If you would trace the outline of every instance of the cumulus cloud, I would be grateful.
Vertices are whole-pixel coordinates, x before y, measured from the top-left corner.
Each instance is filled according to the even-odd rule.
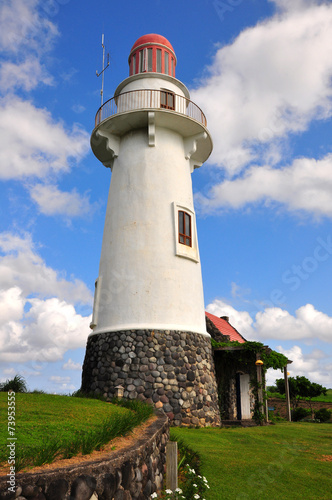
[[[70,357],[67,362],[62,365],[62,368],[65,370],[75,370],[79,371],[82,369],[82,365],[79,363],[74,362]]]
[[[36,57],[32,57],[21,63],[16,63],[9,61],[3,62],[0,69],[0,88],[3,92],[12,91],[18,88],[24,89],[26,91],[30,91],[36,87],[40,83],[47,85],[52,85],[54,81],[53,77],[49,74]]]
[[[0,258],[0,289],[7,290],[17,287],[22,291],[24,297],[34,294],[36,296],[49,298],[54,296],[58,297],[60,301],[64,300],[73,303],[92,304],[92,294],[85,284],[81,280],[75,279],[69,281],[64,278],[61,273],[49,267],[37,252],[34,244],[30,235],[26,234],[23,236],[7,232],[0,234],[0,251],[3,255]],[[18,291],[11,291],[13,297],[15,293],[19,296]]]
[[[313,119],[329,118],[332,109],[331,92],[332,59],[327,49],[332,43],[332,5],[314,5],[302,10],[292,11],[283,16],[275,16],[269,20],[245,30],[235,39],[233,43],[218,50],[206,78],[196,90],[192,91],[192,99],[202,106],[208,117],[208,125],[214,138],[215,145],[211,161],[226,168],[231,175],[246,165],[261,156],[261,145],[269,145],[272,140],[282,138],[292,132],[299,132],[305,130]]]
[[[3,254],[0,259],[0,359],[5,362],[48,361],[56,361],[61,359],[67,350],[85,346],[87,337],[90,332],[89,326],[91,315],[83,316],[75,311],[75,304],[85,304],[91,308],[92,300],[92,295],[84,283],[79,280],[68,281],[57,271],[49,267],[37,253],[29,234],[23,237],[9,233],[0,233],[0,249]]]
[[[288,365],[288,370],[291,376],[304,376],[312,382],[315,382],[329,388],[331,383],[331,367],[330,367],[324,363],[324,358],[326,357],[322,351],[315,349],[308,354],[304,354],[300,346],[295,345],[290,349],[285,349],[281,346],[277,346],[277,350],[283,354],[294,363]],[[319,357],[317,357],[318,351],[319,353]]]
[[[206,310],[212,314],[219,317],[224,316],[228,316],[231,324],[248,340],[255,340],[255,331],[253,327],[253,321],[249,313],[245,311],[239,311],[225,301],[221,299],[215,299],[213,302],[207,305]]]
[[[288,165],[284,165],[284,156],[288,149],[288,139],[294,134],[298,135],[308,130],[313,121],[330,119],[332,112],[332,60],[328,49],[332,44],[332,4],[305,0],[293,1],[275,0],[278,10],[273,17],[245,30],[230,44],[218,49],[205,78],[196,89],[191,92],[192,99],[200,105],[208,117],[208,125],[214,140],[214,149],[210,161],[224,170],[226,179],[213,187],[209,193],[196,197],[201,209],[208,213],[227,208],[240,208],[251,203],[277,203],[292,211],[303,210],[318,216],[323,215],[332,216],[332,205],[328,194],[331,190],[331,153],[322,158],[299,158]]]
[[[33,50],[38,53],[47,50],[54,39],[58,34],[58,28],[47,17],[47,11],[38,9],[41,4],[40,0],[2,0],[0,8],[0,21],[1,25],[0,36],[0,46],[3,51],[14,54],[26,49]]]
[[[37,108],[30,102],[17,98],[13,100],[4,98],[0,103],[0,179],[6,180],[11,179],[20,179],[30,177],[44,178],[51,173],[68,172],[70,168],[70,159],[78,160],[86,154],[89,148],[88,133],[76,125],[70,130],[66,130],[62,123],[54,121],[47,110]]]
[[[93,211],[93,208],[90,203],[88,195],[81,196],[75,189],[70,192],[64,192],[60,190],[54,185],[49,185],[37,184],[30,188],[30,193],[31,197],[37,204],[41,213],[48,215],[63,215],[67,217],[85,216]]]
[[[91,316],[84,317],[76,313],[74,306],[57,298],[47,299],[29,299],[25,298],[25,305],[29,305],[30,309],[19,318],[2,323],[0,330],[0,337],[1,349],[0,360],[4,362],[12,362],[21,363],[29,361],[45,361],[50,362],[61,360],[65,352],[70,349],[75,349],[79,347],[85,347],[87,336],[90,332],[89,327]]]
[[[255,166],[248,168],[243,176],[233,180],[226,180],[212,188],[208,196],[199,194],[195,197],[202,211],[209,212],[218,211],[229,208],[240,208],[250,203],[262,203],[266,205],[273,203],[279,203],[291,211],[304,211],[317,217],[326,216],[332,217],[332,202],[331,198],[332,182],[332,153],[320,160],[304,158],[297,159],[289,166],[281,168],[273,168],[269,166]]]
[[[295,311],[294,317],[289,312],[276,307],[272,308],[268,308],[263,311],[256,314],[256,321],[254,326],[258,336],[265,339],[302,340],[312,339],[319,340],[326,342],[331,342],[332,338],[331,334],[332,328],[332,318],[320,311],[317,311],[312,304],[306,304]]]
[[[313,381],[331,387],[331,367],[328,356],[325,352],[315,347],[308,354],[304,354],[301,348],[296,343],[302,341],[321,341],[327,343],[332,342],[332,318],[318,310],[310,304],[300,307],[293,316],[287,311],[280,308],[267,308],[263,311],[257,313],[254,320],[247,311],[238,311],[224,300],[216,299],[206,307],[207,311],[219,317],[226,315],[230,317],[230,323],[248,340],[259,341],[268,345],[272,341],[281,341],[294,342],[294,346],[286,350],[281,344],[275,348],[294,362],[288,366],[291,376],[302,375]],[[276,372],[272,370],[268,372],[268,385],[273,384],[276,378],[281,378],[280,370]]]
[[[25,90],[31,90],[41,83],[48,85],[52,84],[53,80],[41,62],[42,56],[50,50],[54,41],[59,34],[56,25],[48,19],[48,13],[44,3],[39,0],[2,0],[0,7],[0,48],[3,54],[12,59],[2,63],[2,67],[0,71],[0,89],[3,91],[11,91],[16,88],[22,88]]]
[[[307,304],[297,309],[294,316],[284,309],[276,307],[270,307],[258,312],[253,319],[247,311],[238,311],[228,303],[221,299],[215,299],[213,302],[207,305],[206,310],[211,313],[220,317],[225,315],[230,317],[230,323],[248,340],[260,340],[264,341],[273,340],[308,340],[313,339],[325,342],[332,342],[332,318],[323,312],[316,310],[312,304]]]

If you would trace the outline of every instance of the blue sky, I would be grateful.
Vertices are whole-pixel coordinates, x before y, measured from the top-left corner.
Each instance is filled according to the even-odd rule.
[[[191,99],[205,111],[215,147],[209,161],[193,174],[193,181],[206,309],[217,315],[229,315],[230,321],[247,339],[260,341],[292,358],[291,375],[303,375],[327,387],[332,387],[331,333],[332,327],[331,284],[332,258],[332,143],[331,139],[332,91],[332,4],[311,0],[215,0],[152,2],[122,2],[75,0],[2,0],[0,8],[0,45],[1,49],[0,96],[0,379],[4,380],[18,373],[24,375],[31,390],[37,388],[65,394],[79,388],[92,305],[94,282],[97,277],[110,174],[90,152],[89,138],[100,101],[101,79],[95,76],[102,66],[101,36],[103,32],[110,57],[110,66],[105,73],[104,100],[111,98],[117,85],[128,76],[128,55],[136,39],[147,33],[159,33],[171,41],[178,59],[176,76],[190,89]],[[270,384],[282,373],[272,372],[268,379]]]

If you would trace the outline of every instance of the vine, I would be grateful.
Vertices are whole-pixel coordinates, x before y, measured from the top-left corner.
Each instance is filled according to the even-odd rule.
[[[282,354],[275,351],[269,348],[263,344],[259,342],[253,341],[247,341],[243,343],[239,343],[238,341],[221,342],[217,342],[213,339],[211,339],[211,343],[213,348],[224,347],[241,347],[241,349],[244,353],[248,353],[259,354],[260,359],[262,360],[264,364],[262,368],[265,371],[270,368],[283,370],[283,369],[287,364],[288,358]]]

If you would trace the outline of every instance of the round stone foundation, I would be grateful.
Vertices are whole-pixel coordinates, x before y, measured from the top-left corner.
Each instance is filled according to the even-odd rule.
[[[117,386],[123,386],[125,399],[139,399],[154,404],[156,408],[162,408],[168,416],[173,426],[213,426],[220,425],[220,417],[216,379],[210,337],[191,332],[148,330],[127,330],[123,331],[102,333],[90,336],[88,340],[83,368],[81,390],[86,393],[101,394],[109,400],[116,395]]]

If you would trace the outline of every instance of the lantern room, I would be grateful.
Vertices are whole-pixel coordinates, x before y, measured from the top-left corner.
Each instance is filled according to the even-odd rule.
[[[134,44],[131,50],[128,61],[130,70],[129,75],[130,76],[140,73],[152,72],[155,73],[160,73],[175,77],[176,56],[173,48],[169,41],[163,36],[156,34],[148,34],[139,38]]]

